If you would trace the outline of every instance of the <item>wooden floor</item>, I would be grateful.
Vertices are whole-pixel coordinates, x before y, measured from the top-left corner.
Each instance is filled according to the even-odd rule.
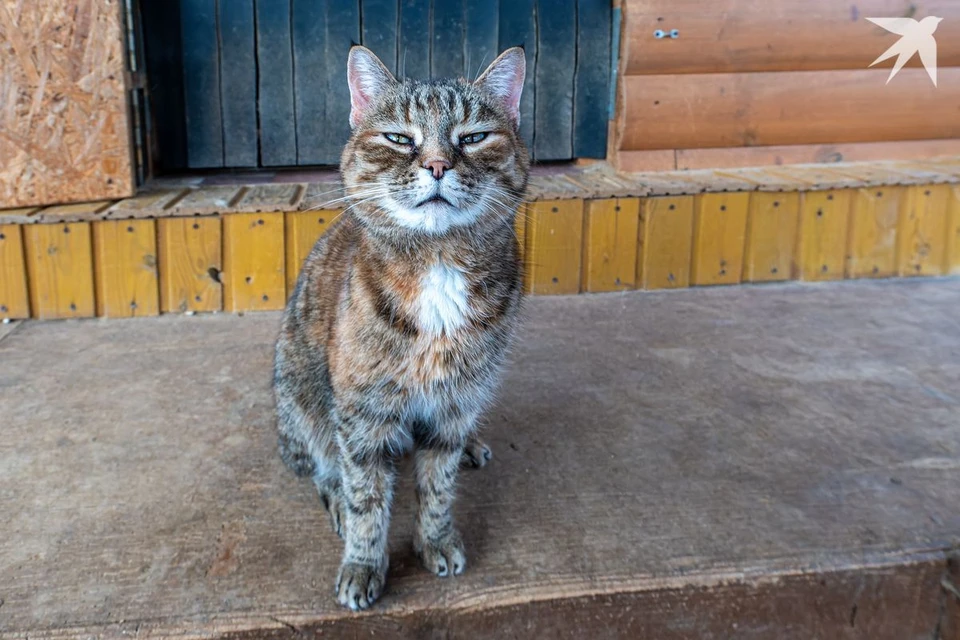
[[[486,433],[496,456],[485,470],[464,472],[457,511],[470,558],[465,576],[437,579],[420,570],[410,550],[413,494],[408,478],[397,489],[388,590],[379,605],[362,615],[341,611],[331,595],[340,549],[311,484],[288,473],[276,454],[270,375],[271,349],[279,317],[276,313],[26,323],[0,334],[0,637],[363,637],[460,638],[771,638],[958,639],[958,571],[948,560],[960,542],[960,280],[923,280],[699,289],[530,299],[525,330]]]

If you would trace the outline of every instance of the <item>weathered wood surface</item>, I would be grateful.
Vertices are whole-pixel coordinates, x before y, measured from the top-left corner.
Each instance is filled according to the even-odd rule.
[[[627,75],[693,73],[863,69],[898,38],[868,21],[867,17],[911,16],[918,20],[930,15],[945,18],[936,31],[940,66],[960,66],[960,4],[952,0],[860,0],[853,4],[834,0],[715,0],[707,3],[694,0],[625,0],[624,5],[624,68]],[[679,30],[678,39],[656,39],[655,30]],[[908,65],[920,67],[919,57],[915,56]]]
[[[279,314],[143,319],[121,322],[26,323],[0,341],[0,409],[5,437],[0,447],[0,576],[0,638],[221,636],[290,638],[322,631],[332,637],[535,637],[812,639],[926,640],[955,617],[956,607],[939,585],[948,573],[945,555],[960,544],[960,495],[955,488],[960,446],[953,395],[960,384],[956,306],[960,283],[952,280],[699,290],[533,299],[527,304],[527,321],[484,435],[496,453],[489,469],[463,475],[456,511],[470,558],[465,575],[444,581],[423,573],[410,551],[414,501],[408,466],[403,466],[392,527],[389,587],[381,603],[366,615],[344,613],[330,596],[341,550],[311,483],[292,476],[278,459],[269,373]]]
[[[618,149],[641,150],[851,143],[885,141],[960,138],[960,123],[955,106],[960,102],[960,68],[940,68],[940,88],[934,87],[924,69],[903,69],[896,78],[897,88],[884,84],[889,72],[882,69],[777,73],[664,75],[660,76],[629,76],[622,81],[623,106],[617,126],[620,133]]]
[[[0,106],[0,208],[132,196],[133,188],[128,111],[124,80],[124,43],[119,0],[60,0],[48,2],[20,2],[8,0],[0,3]]]

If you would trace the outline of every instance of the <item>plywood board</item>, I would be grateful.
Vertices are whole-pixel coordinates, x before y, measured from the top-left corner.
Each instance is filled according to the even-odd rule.
[[[159,311],[159,291],[157,255],[156,220],[127,220],[123,221],[101,221],[93,223],[97,315],[103,317],[140,317],[157,315]]]
[[[583,264],[581,290],[585,292],[601,292],[634,289],[636,273],[639,217],[639,198],[590,200],[586,203]]]
[[[639,235],[637,284],[642,289],[683,288],[689,286],[694,216],[694,196],[680,196],[676,197],[655,197],[644,199],[641,206],[641,221]]]
[[[744,255],[743,280],[749,282],[765,282],[789,280],[794,270],[795,256],[800,210],[800,193],[753,193],[751,197],[747,225]]]
[[[27,261],[30,304],[33,316],[39,319],[93,317],[95,313],[92,248],[90,223],[78,223],[29,225],[23,228]]]
[[[131,196],[134,188],[130,144],[130,128],[124,80],[125,70],[121,9],[119,0],[59,0],[39,2],[0,2],[0,79],[0,191],[0,208]]]

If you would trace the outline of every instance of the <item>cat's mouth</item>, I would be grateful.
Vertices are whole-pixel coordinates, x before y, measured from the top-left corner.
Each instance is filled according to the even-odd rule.
[[[438,193],[426,199],[417,204],[417,208],[422,207],[429,204],[444,204],[448,206],[452,206],[452,203]]]

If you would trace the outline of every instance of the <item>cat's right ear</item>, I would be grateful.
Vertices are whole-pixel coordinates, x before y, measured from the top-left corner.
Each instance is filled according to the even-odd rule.
[[[396,83],[395,78],[371,50],[359,45],[355,45],[350,49],[347,67],[348,84],[351,98],[350,127],[355,128],[365,116],[376,98],[381,92]]]
[[[519,107],[525,76],[525,54],[522,47],[513,47],[506,50],[496,59],[491,64],[475,82],[476,85],[498,99],[514,123],[519,126],[520,116]]]

